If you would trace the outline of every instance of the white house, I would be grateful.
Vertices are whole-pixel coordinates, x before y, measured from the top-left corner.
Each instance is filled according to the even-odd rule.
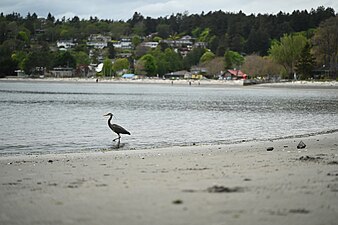
[[[57,40],[57,44],[56,42],[58,48],[61,50],[66,50],[75,46],[77,44],[72,41],[74,40],[59,40],[58,42]]]
[[[159,43],[157,42],[145,42],[141,43],[142,46],[152,48],[156,48],[157,47]]]
[[[133,47],[133,46],[132,42],[130,38],[122,38],[121,40],[114,42],[113,43],[114,48],[121,49],[132,49]]]
[[[99,34],[91,34],[88,39],[87,46],[90,46],[98,49],[102,49],[108,46],[108,42],[112,41],[110,36],[106,36]]]

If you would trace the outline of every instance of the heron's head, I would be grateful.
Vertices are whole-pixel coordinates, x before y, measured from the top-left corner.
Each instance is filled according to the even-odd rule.
[[[108,113],[103,116],[113,116],[113,114],[112,113]]]

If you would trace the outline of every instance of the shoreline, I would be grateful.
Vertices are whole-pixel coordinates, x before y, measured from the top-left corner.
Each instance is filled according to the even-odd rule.
[[[338,129],[334,129],[332,130],[328,130],[312,133],[308,133],[293,135],[276,137],[272,138],[252,139],[235,140],[227,142],[216,142],[210,143],[206,142],[196,143],[194,142],[189,144],[181,145],[172,145],[152,147],[145,147],[137,149],[133,148],[123,149],[123,146],[120,150],[114,147],[99,149],[94,149],[77,151],[61,152],[36,152],[38,151],[30,152],[23,152],[9,153],[11,152],[3,153],[0,152],[0,158],[17,157],[30,156],[59,155],[84,154],[88,154],[116,152],[133,152],[150,151],[154,150],[155,151],[159,151],[169,149],[176,149],[180,148],[181,150],[192,148],[216,148],[219,146],[224,147],[242,144],[246,143],[249,144],[256,144],[262,142],[270,142],[286,140],[295,139],[307,138],[314,137],[322,135],[334,135],[334,134],[338,135]]]
[[[288,138],[271,141],[246,142],[227,145],[173,147],[147,150],[39,155],[30,155],[6,157],[0,157],[0,175],[1,179],[0,192],[0,224],[108,224],[112,221],[116,224],[169,224],[255,224],[335,224],[338,218],[338,206],[336,202],[338,195],[338,142],[335,132],[313,136]],[[296,147],[301,140],[307,146],[301,150]]]
[[[199,86],[206,87],[204,86],[226,87],[230,86],[239,87],[265,87],[288,88],[338,88],[338,82],[334,81],[293,81],[283,82],[263,83],[257,84],[245,85],[239,80],[228,81],[224,80],[183,80],[143,79],[137,79],[133,80],[127,79],[108,79],[110,78],[100,79],[99,77],[98,84],[102,83],[107,84],[107,83],[118,84],[154,84],[177,85],[184,85]],[[26,78],[9,77],[5,78],[1,78],[0,82],[40,82],[73,83],[96,83],[96,78]]]

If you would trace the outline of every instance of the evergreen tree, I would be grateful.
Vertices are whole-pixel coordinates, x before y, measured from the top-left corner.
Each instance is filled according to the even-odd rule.
[[[311,77],[312,71],[314,68],[315,61],[314,58],[311,53],[311,48],[309,43],[306,43],[306,44],[302,50],[300,57],[296,64],[296,71],[299,76],[300,74],[300,79],[307,79]]]
[[[56,56],[54,64],[55,67],[61,67],[76,68],[76,61],[75,57],[69,52],[67,51],[65,52],[58,52],[58,54]]]
[[[185,69],[190,70],[191,66],[196,65],[199,63],[201,57],[205,52],[206,50],[203,48],[198,47],[200,48],[195,48],[188,53],[183,59],[183,65]]]
[[[323,65],[328,71],[329,69],[329,74],[328,74],[331,78],[336,79],[338,75],[338,71],[337,67],[338,57],[338,17],[333,17],[326,20],[321,23],[319,27],[316,31],[313,40],[313,46],[314,54],[319,65]]]

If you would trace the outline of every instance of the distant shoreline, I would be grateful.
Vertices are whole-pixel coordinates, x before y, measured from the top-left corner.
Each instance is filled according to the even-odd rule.
[[[165,79],[167,80],[159,79],[137,79],[133,80],[129,79],[111,79],[107,78],[103,79],[98,78],[97,82],[95,78],[25,78],[9,77],[4,78],[0,78],[0,82],[44,82],[77,83],[107,83],[130,84],[156,84],[179,85],[204,86],[237,86],[244,86],[242,81],[238,80],[229,81],[225,80],[173,80]],[[258,84],[248,85],[246,86],[265,87],[293,88],[338,88],[338,82],[334,81],[289,81],[285,82],[265,83]]]

